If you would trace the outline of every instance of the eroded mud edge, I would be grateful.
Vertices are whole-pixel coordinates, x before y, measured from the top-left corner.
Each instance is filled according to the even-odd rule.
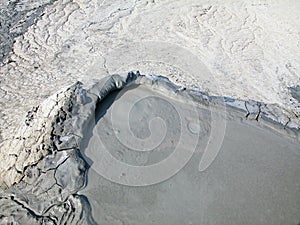
[[[150,86],[159,91],[167,92],[179,98],[191,98],[200,105],[222,111],[228,119],[241,119],[245,121],[267,127],[299,141],[300,139],[299,133],[300,123],[296,115],[276,106],[254,101],[245,101],[228,98],[209,96],[203,93],[183,88],[172,83],[167,78],[160,76],[153,76],[130,72],[125,75],[113,75],[86,85],[79,82],[65,89],[50,97],[40,105],[29,111],[14,138],[1,143],[0,156],[1,163],[0,170],[0,182],[1,186],[0,197],[0,221],[15,222],[26,219],[32,224],[39,223],[56,224],[60,223],[73,224],[78,222],[82,224],[94,224],[87,198],[76,193],[85,186],[87,166],[80,153],[80,144],[86,130],[93,121],[97,104],[111,92],[132,84],[138,84]]]

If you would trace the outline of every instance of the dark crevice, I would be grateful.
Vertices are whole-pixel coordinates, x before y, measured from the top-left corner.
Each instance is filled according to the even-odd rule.
[[[244,104],[247,111],[247,113],[245,117],[246,117],[247,120],[250,114],[249,110],[248,110],[246,101],[245,100]]]
[[[45,219],[45,218],[49,220],[55,224],[56,224],[54,220],[48,216],[44,216],[39,214],[18,200],[13,196],[8,196],[10,197],[0,197],[0,199],[5,199],[10,200],[14,202],[18,205],[22,207],[24,209],[32,216],[37,219]]]
[[[257,122],[259,119],[259,118],[261,111],[261,104],[259,103],[257,103],[258,109],[259,110],[257,115],[255,119]]]
[[[285,129],[286,129],[288,124],[291,120],[288,116],[288,121],[285,123],[284,128]]]

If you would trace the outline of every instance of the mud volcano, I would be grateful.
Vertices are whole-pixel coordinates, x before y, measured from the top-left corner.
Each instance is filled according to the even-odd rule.
[[[0,179],[1,183],[0,202],[0,223],[35,224],[249,224],[298,224],[300,220],[299,212],[300,204],[300,150],[299,121],[290,114],[281,112],[277,106],[253,101],[245,101],[220,97],[209,96],[203,93],[174,85],[166,78],[159,76],[146,76],[131,72],[125,75],[115,75],[87,84],[78,83],[54,95],[40,105],[29,112],[14,139],[5,141],[1,148]]]

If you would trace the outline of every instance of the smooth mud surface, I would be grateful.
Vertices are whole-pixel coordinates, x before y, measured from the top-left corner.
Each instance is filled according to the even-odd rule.
[[[198,171],[199,163],[207,142],[210,132],[209,125],[211,121],[209,109],[199,109],[199,118],[193,117],[189,112],[187,104],[156,92],[155,90],[139,86],[126,91],[121,94],[114,93],[104,100],[97,114],[100,118],[95,127],[91,146],[85,150],[85,154],[92,159],[92,167],[88,173],[88,182],[87,187],[79,192],[87,197],[91,205],[94,219],[101,224],[248,224],[297,224],[300,220],[299,212],[300,202],[300,151],[299,142],[294,141],[263,128],[252,122],[240,121],[239,115],[235,115],[235,119],[226,119],[226,127],[224,139],[218,155],[208,169],[203,172]],[[143,166],[156,163],[172,154],[172,148],[176,147],[179,143],[172,143],[172,137],[179,137],[178,132],[186,132],[191,138],[196,136],[192,129],[179,129],[189,125],[188,119],[199,120],[199,128],[195,126],[196,133],[200,133],[199,143],[195,146],[193,141],[182,140],[187,151],[195,149],[195,153],[185,167],[169,179],[155,185],[140,187],[125,186],[106,179],[100,174],[104,151],[109,151],[114,158],[123,162]],[[137,152],[126,147],[126,140],[130,142],[136,138],[144,138],[153,134],[149,131],[149,123],[154,115],[161,117],[169,130],[161,144],[150,152]],[[124,141],[113,132],[126,120],[126,106],[133,106],[129,119],[131,123],[132,133],[124,130],[118,132],[127,132]],[[167,105],[171,103],[185,109],[178,119],[176,114],[169,111],[172,107]],[[120,181],[131,182],[131,174],[126,174],[125,170],[120,172]],[[149,177],[134,177],[139,180],[151,180],[151,176],[158,177],[157,173],[149,174],[145,172],[140,175]],[[151,132],[160,132],[161,124],[152,122]],[[142,99],[148,96],[144,101],[134,104],[135,97]],[[160,173],[164,175],[168,168],[164,168]],[[136,147],[140,144],[134,142],[130,144]],[[93,138],[98,139],[96,147]],[[152,103],[152,98],[160,99]],[[116,125],[112,127],[112,117]],[[180,125],[180,121],[188,121]],[[114,166],[116,174],[118,166]],[[149,103],[150,108],[144,107]],[[115,162],[111,158],[111,165]],[[163,101],[168,98],[168,102]]]

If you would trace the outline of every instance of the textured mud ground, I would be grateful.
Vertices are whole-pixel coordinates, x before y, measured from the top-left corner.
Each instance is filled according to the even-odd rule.
[[[300,50],[299,39],[299,1],[207,1],[181,1],[141,0],[111,1],[83,0],[79,1],[59,0],[49,5],[50,1],[22,1],[1,1],[2,9],[1,33],[5,41],[10,40],[8,45],[1,43],[1,52],[6,55],[9,49],[13,49],[0,68],[0,122],[2,139],[10,139],[24,114],[59,89],[72,84],[77,80],[99,78],[112,73],[139,69],[143,73],[163,74],[178,84],[207,91],[212,94],[244,99],[250,99],[270,103],[275,103],[299,116],[299,102],[290,95],[288,88],[299,84],[299,54]],[[179,60],[192,56],[180,53],[179,46],[199,58],[198,62],[193,61],[182,64]],[[202,61],[213,76],[192,69]],[[175,63],[171,57],[175,50],[181,54],[174,57],[180,59]],[[173,50],[165,46],[173,44]],[[26,30],[24,34],[13,38]],[[153,55],[149,59],[146,55]],[[25,18],[20,20],[24,14]]]
[[[241,101],[232,99],[211,97],[199,92],[182,88],[171,83],[165,78],[153,76],[140,76],[132,72],[125,76],[114,75],[102,80],[86,85],[78,83],[54,95],[28,113],[15,138],[4,145],[7,154],[1,154],[0,176],[1,180],[0,207],[0,220],[2,224],[16,223],[21,224],[133,224],[147,220],[146,224],[156,224],[160,221],[170,224],[193,223],[201,218],[205,222],[220,222],[231,225],[233,221],[244,222],[256,220],[265,224],[281,221],[290,224],[298,223],[300,219],[297,213],[299,208],[299,142],[300,136],[297,121],[288,123],[274,114],[278,107],[253,101]],[[88,151],[86,140],[95,125],[104,131],[99,133],[106,140],[113,140],[107,125],[105,115],[101,111],[105,110],[106,101],[111,101],[111,92],[135,84],[143,85],[153,92],[161,92],[176,99],[189,96],[203,109],[201,130],[204,128],[196,156],[202,156],[203,146],[211,130],[206,109],[213,108],[219,109],[220,100],[226,100],[228,128],[217,163],[206,173],[199,173],[195,165],[199,164],[193,159],[187,168],[170,180],[159,185],[138,189],[117,185],[96,174],[97,168],[92,165],[99,163]],[[165,152],[144,157],[132,155],[122,157],[129,152],[124,148],[122,154],[114,148],[119,148],[115,141],[113,145],[106,142],[107,146],[112,146],[112,154],[119,152],[117,156],[121,160],[127,160],[131,163],[152,163],[165,156]],[[175,210],[188,213],[190,217],[171,215]],[[160,109],[159,101],[154,101],[158,104],[155,113],[160,112],[162,117],[166,117]],[[171,136],[166,135],[166,153],[168,147]],[[168,114],[164,121],[172,120],[175,115]],[[146,126],[147,122],[139,119],[144,115],[140,114],[136,118]],[[234,214],[230,209],[235,207],[239,209]],[[173,120],[170,129],[176,129]],[[133,213],[138,206],[140,214]],[[133,124],[136,129],[140,129],[140,125]],[[160,206],[166,212],[161,215]],[[188,207],[180,209],[182,203]],[[135,129],[141,135],[146,134]],[[98,145],[100,153],[103,149]],[[218,217],[213,216],[218,211]],[[92,162],[88,161],[88,156]],[[160,198],[161,193],[164,197]]]
[[[2,66],[4,61],[9,53],[13,50],[14,39],[19,36],[24,34],[27,30],[27,28],[36,23],[38,19],[42,16],[45,6],[52,3],[55,0],[35,1],[28,1],[12,0],[7,1],[0,1],[0,66]]]

